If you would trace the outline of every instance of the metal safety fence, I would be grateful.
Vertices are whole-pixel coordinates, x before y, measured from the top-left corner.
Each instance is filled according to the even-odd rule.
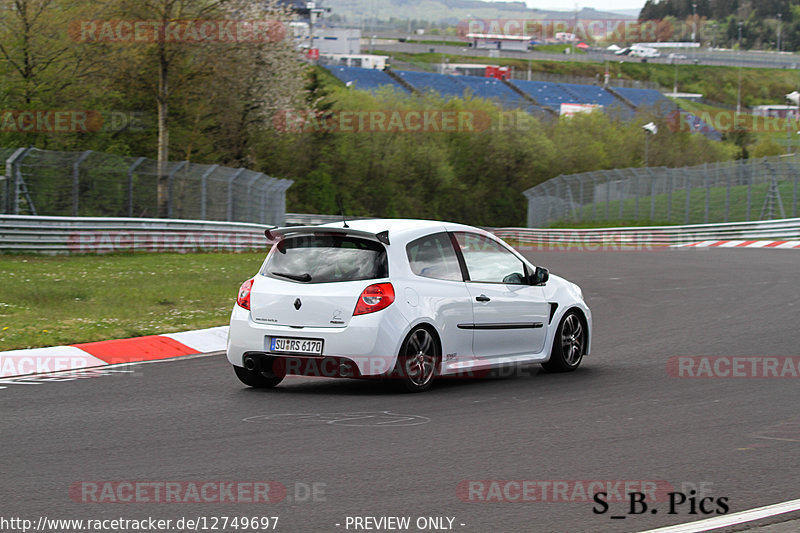
[[[651,167],[606,170],[556,177],[523,192],[528,200],[527,227],[546,227],[561,223],[587,223],[597,221],[631,222],[641,220],[659,224],[699,224],[781,219],[798,216],[798,179],[800,175],[800,155],[791,154],[778,157],[720,162],[679,168]]]
[[[247,169],[194,163],[189,161],[170,161],[160,167],[158,161],[143,157],[134,157],[90,151],[78,152],[47,151],[32,147],[20,148],[0,148],[0,157],[5,163],[5,176],[0,177],[0,212],[13,215],[34,215],[108,217],[167,218],[245,222],[280,225],[284,223],[286,207],[285,192],[293,184],[291,180],[273,178],[263,173]]]
[[[134,252],[174,252],[179,253],[262,250],[266,250],[267,242],[264,230],[272,226],[250,223],[134,218],[33,216],[27,215],[0,215],[0,252],[16,252],[50,254],[92,254]]]
[[[138,252],[173,252],[265,251],[269,243],[264,231],[272,226],[246,223],[181,220],[88,217],[60,217],[13,215],[0,215],[0,253],[77,254],[92,254]],[[701,241],[730,241],[734,243],[755,240],[777,240],[790,246],[800,245],[800,219],[681,226],[635,227],[592,229],[485,228],[521,250],[578,249],[586,251],[635,250],[645,251]],[[286,222],[304,225],[341,221],[341,217],[334,215],[288,214]]]

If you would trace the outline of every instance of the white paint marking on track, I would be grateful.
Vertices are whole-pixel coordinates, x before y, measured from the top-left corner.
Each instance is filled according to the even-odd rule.
[[[728,515],[720,516],[700,521],[644,531],[639,533],[699,533],[741,524],[795,511],[800,510],[800,499],[797,499],[767,506],[757,508]]]
[[[34,375],[77,368],[85,368],[105,366],[107,363],[74,346],[56,346],[41,348],[16,350],[0,352],[0,378],[5,378],[16,376]]]
[[[219,326],[221,327],[210,328],[201,330],[164,334],[162,336],[170,338],[202,353],[212,352],[226,349],[227,345],[228,326]]]
[[[6,385],[38,385],[43,383],[72,381],[80,379],[112,375],[116,373],[134,374],[136,369],[126,370],[125,367],[134,367],[140,365],[156,363],[165,363],[225,355],[223,350],[206,353],[196,354],[165,359],[128,362],[91,368],[73,369],[37,374],[4,378],[0,376],[0,390],[7,389]]]

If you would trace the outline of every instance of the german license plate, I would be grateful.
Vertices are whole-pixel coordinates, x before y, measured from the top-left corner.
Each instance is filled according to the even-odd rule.
[[[323,341],[319,339],[289,338],[274,337],[270,339],[270,351],[278,353],[289,353],[315,355],[322,355]]]

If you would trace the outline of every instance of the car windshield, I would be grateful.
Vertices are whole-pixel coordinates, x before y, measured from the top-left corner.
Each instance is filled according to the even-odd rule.
[[[277,243],[274,251],[261,273],[265,276],[302,283],[320,283],[377,279],[389,277],[385,247],[381,243],[342,235],[309,235],[300,237],[288,238]]]

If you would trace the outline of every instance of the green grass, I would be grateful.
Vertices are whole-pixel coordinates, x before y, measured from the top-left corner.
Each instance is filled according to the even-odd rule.
[[[783,153],[787,144],[787,122],[783,119],[775,120],[762,117],[755,117],[743,111],[741,121],[756,141],[767,138],[783,149],[778,152]],[[736,114],[734,110],[712,106],[707,104],[681,99],[671,99],[682,109],[706,120],[721,132],[726,128],[732,128],[732,121]],[[794,120],[788,123],[791,141],[794,149],[791,151],[796,151],[800,141],[796,133],[798,124]],[[708,117],[712,118],[709,122]]]
[[[243,281],[257,272],[265,253],[166,254],[135,254],[92,256],[69,256],[0,255],[0,351],[22,348],[47,346],[158,334],[226,325],[239,287]]]
[[[675,189],[671,197],[670,216],[666,217],[670,200],[668,194],[655,195],[655,222],[650,220],[651,200],[649,196],[639,198],[637,214],[635,198],[623,199],[620,212],[620,200],[613,200],[608,203],[608,218],[606,219],[606,202],[595,203],[595,217],[592,216],[592,204],[584,206],[578,210],[575,219],[557,221],[550,227],[610,227],[618,225],[632,226],[643,225],[665,225],[686,223],[686,191],[682,189]],[[731,186],[729,201],[726,187],[710,188],[708,200],[708,223],[759,220],[769,185],[762,183],[751,186],[751,203],[749,217],[747,211],[748,186]],[[689,197],[690,202],[688,224],[701,224],[706,222],[705,217],[706,188],[696,188],[691,190]],[[793,181],[784,181],[779,183],[778,187],[786,216],[791,218],[794,187]],[[780,213],[776,205],[775,218],[779,217]],[[726,201],[728,205],[728,215],[726,219]]]

